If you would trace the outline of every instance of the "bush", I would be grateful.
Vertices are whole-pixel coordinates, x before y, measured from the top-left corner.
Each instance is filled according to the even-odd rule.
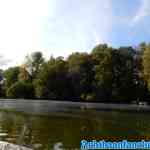
[[[20,81],[16,82],[7,90],[7,97],[10,98],[33,98],[34,96],[33,87],[31,83],[24,82]]]

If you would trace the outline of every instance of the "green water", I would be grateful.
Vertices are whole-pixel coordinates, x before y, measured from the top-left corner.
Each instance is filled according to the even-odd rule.
[[[71,149],[72,148],[79,148],[80,144],[80,140],[82,140],[83,136],[113,136],[140,136],[145,135],[150,136],[150,114],[148,113],[125,112],[105,111],[90,111],[83,111],[76,113],[68,113],[61,115],[61,113],[57,114],[52,114],[50,113],[46,115],[34,115],[22,113],[18,113],[9,111],[0,111],[0,140],[8,141],[9,142],[27,146],[35,149],[42,150],[46,150],[53,149],[54,143],[61,142],[65,148]]]

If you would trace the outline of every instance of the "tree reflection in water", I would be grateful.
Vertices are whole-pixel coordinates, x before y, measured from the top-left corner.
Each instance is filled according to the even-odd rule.
[[[83,111],[77,114],[73,114],[59,115],[50,114],[45,116],[41,115],[33,115],[29,114],[19,113],[8,111],[0,111],[0,139],[4,141],[21,145],[39,150],[43,150],[43,149],[47,150],[53,148],[54,144],[61,142],[65,148],[79,148],[80,144],[80,140],[84,137],[88,137],[113,136],[135,136],[150,135],[150,126],[149,113],[123,112],[107,111],[99,111],[99,112],[92,110],[92,112],[88,111]]]

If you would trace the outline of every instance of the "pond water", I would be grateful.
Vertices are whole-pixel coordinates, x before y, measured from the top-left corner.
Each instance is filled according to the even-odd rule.
[[[62,111],[42,113],[41,114],[40,110],[38,114],[20,110],[18,111],[10,110],[4,110],[0,109],[0,140],[25,146],[31,148],[39,150],[49,150],[53,149],[54,145],[57,143],[61,143],[65,149],[79,149],[80,145],[80,141],[84,138],[89,138],[98,137],[96,138],[105,137],[110,137],[108,136],[116,137],[123,136],[123,138],[138,136],[150,136],[150,112],[137,112],[133,111],[131,112],[125,111],[119,112],[121,111],[102,111],[91,109],[92,110],[85,109],[81,109],[77,111],[69,111],[64,112]],[[40,104],[35,106],[37,111],[45,108],[40,108]],[[41,107],[46,106],[41,104]]]

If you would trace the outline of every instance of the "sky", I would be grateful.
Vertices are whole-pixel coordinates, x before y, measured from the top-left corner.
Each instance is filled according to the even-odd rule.
[[[73,52],[79,51],[80,52],[90,52],[97,44],[102,43],[107,43],[111,46],[115,47],[124,46],[135,46],[144,41],[149,43],[150,39],[150,0],[12,0],[0,0],[0,68],[5,68],[10,66],[19,65],[23,62],[25,56],[35,51],[41,51],[47,59],[52,55],[56,57],[58,56],[62,56],[66,57]]]

